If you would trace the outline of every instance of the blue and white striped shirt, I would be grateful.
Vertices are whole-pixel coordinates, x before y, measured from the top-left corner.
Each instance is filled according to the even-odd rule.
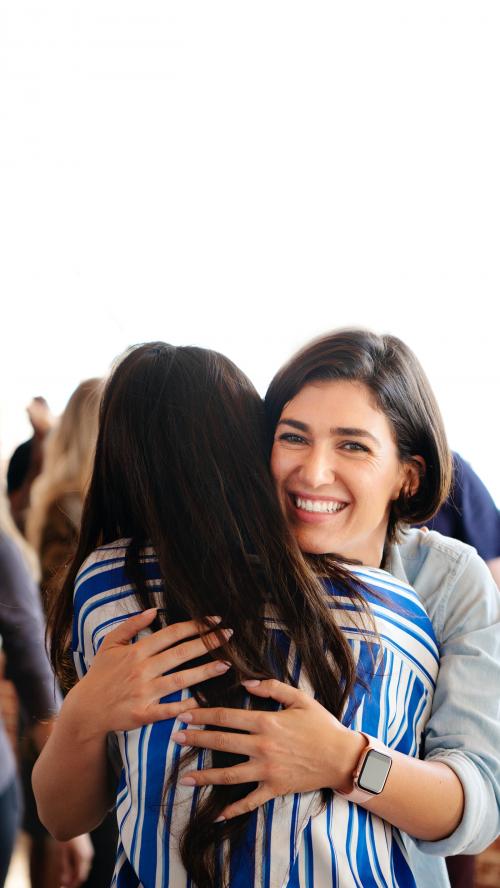
[[[406,851],[398,829],[335,793],[322,811],[319,792],[281,796],[252,814],[244,841],[230,861],[230,888],[414,888],[415,883],[408,864]],[[414,590],[380,569],[349,568],[365,585],[378,636],[368,643],[369,632],[351,602],[326,583],[326,594],[353,652],[359,677],[342,718],[344,723],[378,738],[391,748],[418,757],[422,733],[429,715],[439,663],[439,654],[432,626]],[[182,721],[172,719],[116,735],[122,766],[116,805],[120,836],[113,884],[114,888],[194,888],[179,858],[179,840],[199,789],[175,785],[164,798],[165,782],[183,750],[171,740],[171,734],[182,727]],[[80,568],[75,587],[73,641],[74,658],[79,677],[85,674],[106,634],[120,622],[140,610],[124,570],[127,540],[120,540],[96,550]],[[281,634],[280,642],[288,645],[290,667],[302,690],[313,693],[296,653],[282,629],[269,619],[267,629]],[[163,590],[159,567],[152,548],[143,551],[144,572],[152,592]],[[211,752],[199,750],[198,766],[210,766]],[[170,695],[168,701],[189,695],[189,690]]]

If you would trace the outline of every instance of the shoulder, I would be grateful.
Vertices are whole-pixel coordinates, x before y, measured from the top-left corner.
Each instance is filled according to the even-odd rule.
[[[129,539],[121,539],[100,547],[90,554],[80,567],[75,581],[73,623],[73,651],[85,651],[87,659],[92,657],[105,635],[121,621],[141,610],[135,592],[135,588],[129,579],[125,568],[127,551],[130,543]],[[161,587],[161,577],[157,560],[151,548],[145,548],[140,555],[146,574],[146,582],[154,590]]]
[[[458,577],[470,564],[481,572],[484,564],[473,547],[454,538],[445,536],[438,532],[414,528],[409,528],[401,536],[401,540],[390,547],[387,569],[411,584],[422,583],[422,574],[430,573],[426,578],[432,585],[431,570],[434,576],[434,583],[441,583],[442,575]]]
[[[490,625],[498,620],[500,615],[499,592],[485,563],[473,547],[454,539],[443,536],[437,532],[409,529],[402,537],[401,541],[390,548],[387,569],[409,582],[415,589],[431,618],[438,636],[442,638],[446,633],[446,624],[459,622],[469,626]]]
[[[93,551],[85,560],[80,567],[75,580],[74,597],[75,617],[81,608],[92,601],[94,605],[124,598],[131,594],[132,587],[126,569],[126,560],[130,539],[124,538],[106,544]],[[141,561],[144,565],[146,576],[146,582],[149,577],[153,580],[159,579],[158,563],[152,548],[144,548],[141,553]]]
[[[396,576],[388,570],[368,566],[346,565],[353,576],[362,583],[364,598],[368,590],[368,600],[379,601],[381,595],[384,601],[391,601],[400,603],[413,601],[421,607],[420,601],[413,588],[407,580],[401,576]],[[374,599],[370,593],[375,593]]]
[[[350,566],[351,573],[363,584],[362,593],[369,606],[377,628],[378,635],[389,643],[397,642],[401,651],[411,652],[416,663],[426,662],[428,675],[435,676],[439,658],[437,640],[432,623],[421,599],[413,587],[385,570],[363,566],[354,568]]]
[[[128,538],[123,538],[104,545],[94,550],[84,561],[80,567],[75,582],[75,589],[84,582],[88,580],[97,573],[110,570],[114,567],[124,566],[127,552],[130,542]]]
[[[88,600],[101,592],[105,592],[125,582],[125,560],[129,540],[119,540],[94,550],[85,560],[80,567],[75,580],[74,597],[74,606],[76,611]]]

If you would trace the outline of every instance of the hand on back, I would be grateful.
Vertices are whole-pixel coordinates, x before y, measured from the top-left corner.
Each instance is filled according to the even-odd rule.
[[[72,690],[69,695],[77,699],[80,717],[85,719],[86,710],[96,733],[131,730],[163,719],[174,718],[182,712],[198,706],[193,697],[171,702],[159,702],[165,697],[222,674],[229,669],[229,665],[220,660],[212,660],[208,663],[184,669],[183,666],[221,645],[215,631],[199,637],[204,628],[194,621],[176,623],[149,634],[132,643],[139,633],[152,623],[157,611],[153,608],[125,620],[104,639],[87,674]],[[227,639],[232,634],[231,630],[221,630]],[[211,618],[210,621],[215,627],[219,619]]]

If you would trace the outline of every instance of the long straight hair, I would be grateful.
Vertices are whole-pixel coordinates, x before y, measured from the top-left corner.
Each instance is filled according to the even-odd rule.
[[[220,614],[223,626],[235,629],[233,643],[222,642],[223,655],[234,667],[227,673],[192,689],[201,705],[244,706],[246,696],[240,680],[250,677],[279,677],[295,683],[273,633],[264,629],[265,614],[279,620],[295,646],[318,699],[333,715],[340,716],[355,679],[352,653],[329,608],[323,586],[304,559],[280,511],[269,470],[262,401],[248,379],[231,361],[216,352],[155,342],[135,347],[119,362],[106,387],[102,403],[94,469],[84,509],[79,546],[51,616],[52,663],[61,677],[68,667],[74,581],[81,564],[96,547],[122,537],[130,539],[125,567],[143,609],[152,604],[141,565],[141,550],[147,543],[154,546],[164,584],[161,621],[167,623],[195,618],[206,626],[206,614]],[[216,861],[223,841],[237,842],[248,816],[214,826],[214,820],[229,802],[250,792],[246,785],[234,787],[215,786],[198,802],[181,839],[181,858],[193,882],[202,888],[221,888]],[[340,593],[349,595],[361,612],[365,608],[362,593],[344,569],[333,567],[332,576]],[[236,763],[238,757],[218,752],[213,755],[215,767]],[[250,705],[266,708],[262,701],[252,700]]]

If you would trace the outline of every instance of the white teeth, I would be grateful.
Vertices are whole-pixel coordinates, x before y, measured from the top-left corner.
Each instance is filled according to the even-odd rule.
[[[347,503],[328,501],[312,500],[303,498],[295,495],[294,499],[296,507],[308,512],[329,513],[337,512],[345,508]]]

